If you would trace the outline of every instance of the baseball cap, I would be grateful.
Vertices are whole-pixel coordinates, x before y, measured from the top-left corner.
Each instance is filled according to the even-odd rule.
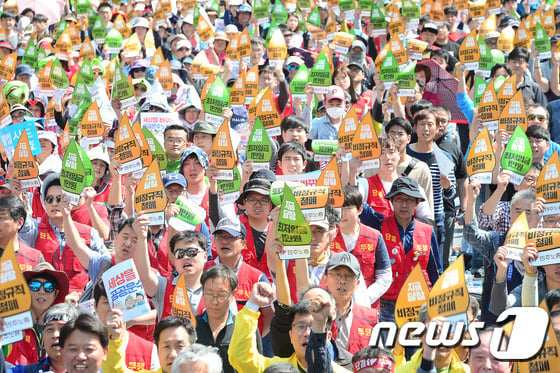
[[[29,65],[25,64],[21,64],[17,66],[15,70],[15,76],[28,75],[33,76],[34,72],[34,71]]]
[[[513,17],[508,15],[507,15],[501,19],[498,27],[505,27],[509,26],[514,27],[518,27],[520,26],[520,22]]]
[[[46,194],[50,186],[53,185],[57,181],[59,186],[60,184],[60,174],[58,173],[52,173],[47,176],[44,180],[41,186],[41,196],[43,200],[46,196]]]
[[[339,99],[346,102],[346,98],[344,92],[342,88],[335,85],[329,87],[327,92],[325,101],[328,101],[332,99]]]
[[[171,185],[176,184],[181,186],[186,189],[187,184],[186,180],[182,174],[176,173],[169,173],[164,176],[162,180],[165,188],[166,188]]]
[[[192,138],[194,137],[194,133],[196,132],[214,135],[217,133],[218,128],[212,124],[209,123],[205,121],[199,121],[195,123],[191,132],[191,141],[193,141]]]
[[[366,52],[366,47],[364,43],[360,40],[355,40],[352,44],[350,49],[357,48],[355,47],[362,49],[363,52]]]
[[[237,217],[223,217],[218,223],[214,232],[215,235],[219,231],[224,231],[235,237],[243,236],[245,239],[246,235],[246,230],[244,226]]]
[[[294,56],[290,56],[287,60],[286,62],[286,66],[292,64],[297,64],[298,66],[303,64],[305,62],[300,57]]]
[[[259,170],[255,171],[251,174],[249,179],[265,179],[272,183],[273,182],[277,180],[276,175],[275,173],[268,169],[264,168]]]
[[[181,156],[181,166],[182,166],[184,162],[191,154],[195,154],[197,157],[202,166],[202,167],[206,169],[209,165],[209,161],[208,156],[202,149],[196,146],[193,146],[186,148],[183,152]]]
[[[253,13],[252,12],[252,7],[249,5],[245,3],[240,6],[239,7],[237,11],[238,13],[243,12]]]
[[[431,32],[436,34],[438,33],[438,29],[437,25],[431,22],[430,22],[423,24],[422,32],[426,31]]]
[[[360,68],[363,71],[365,71],[363,62],[362,61],[353,59],[354,60],[350,60],[348,64],[348,67],[352,66],[356,66]]]
[[[395,180],[392,185],[389,193],[384,197],[388,200],[401,193],[406,195],[410,197],[419,199],[423,202],[425,199],[420,191],[417,181],[409,177],[402,177]]]
[[[187,40],[179,40],[176,45],[176,48],[179,49],[183,47],[188,48],[186,49],[191,49],[192,47],[191,43]]]
[[[252,178],[244,185],[243,192],[238,199],[236,203],[242,203],[247,196],[250,192],[254,192],[266,196],[270,196],[271,183],[269,180],[262,178]]]
[[[134,61],[131,67],[131,70],[140,69],[146,69],[149,65],[148,61],[145,60],[145,59],[142,59]]]
[[[361,272],[359,263],[357,259],[353,254],[346,252],[339,252],[332,256],[327,263],[327,271],[330,271],[336,268],[343,266],[349,268],[356,276],[360,276]]]
[[[12,45],[12,44],[7,41],[3,40],[4,41],[0,41],[0,48],[5,48],[9,49],[13,51],[14,49]]]
[[[110,164],[110,160],[108,152],[105,150],[103,146],[97,146],[89,150],[87,154],[90,160],[92,161],[98,159],[96,160],[101,160],[107,164],[108,165]]]
[[[500,33],[496,31],[486,32],[484,39],[486,40],[494,38],[498,38],[500,35]]]
[[[325,218],[321,220],[309,221],[308,224],[310,227],[313,226],[317,226],[322,228],[326,231],[328,231],[330,229],[330,225],[327,219]]]

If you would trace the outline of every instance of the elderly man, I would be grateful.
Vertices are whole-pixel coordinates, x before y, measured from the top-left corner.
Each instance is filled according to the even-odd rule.
[[[200,345],[202,344],[193,344],[184,350],[178,355],[173,364],[171,369],[171,373],[190,373],[194,372],[203,373],[222,373],[222,360],[215,347]]]

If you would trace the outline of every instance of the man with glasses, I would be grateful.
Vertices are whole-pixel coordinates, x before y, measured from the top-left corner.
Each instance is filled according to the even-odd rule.
[[[152,299],[152,303],[158,314],[158,321],[171,314],[172,300],[174,289],[181,274],[184,278],[188,297],[193,314],[200,314],[205,308],[202,298],[202,292],[201,277],[208,258],[207,250],[208,240],[202,233],[194,231],[184,231],[176,233],[169,242],[169,248],[172,255],[171,260],[178,274],[176,278],[167,278],[155,274],[150,268],[150,262],[147,239],[147,232],[149,221],[142,213],[136,217],[135,230],[139,236],[134,256],[134,260],[147,296]]]
[[[550,116],[548,110],[544,106],[537,104],[533,104],[526,107],[527,121],[528,127],[535,125],[542,127],[549,132],[550,135],[549,146],[545,153],[544,158],[545,162],[550,158],[555,151],[560,151],[560,144],[552,140],[553,136],[551,132],[550,123]]]
[[[176,173],[180,171],[181,159],[181,155],[187,146],[188,132],[184,126],[176,124],[174,124],[167,127],[164,131],[164,147],[168,160],[166,171],[169,173]]]
[[[238,286],[246,287],[242,280],[228,267],[222,264],[218,264],[207,269],[202,275],[201,280],[203,291],[203,296],[206,309],[203,313],[196,316],[196,321],[197,343],[218,348],[219,353],[222,359],[223,369],[223,373],[233,373],[235,372],[228,359],[228,350],[233,332],[236,312],[232,312],[232,306],[235,296],[239,293]],[[262,350],[259,333],[255,330],[255,337],[257,341],[257,349],[261,354]],[[251,283],[249,289],[253,288]],[[250,294],[250,290],[246,293]]]

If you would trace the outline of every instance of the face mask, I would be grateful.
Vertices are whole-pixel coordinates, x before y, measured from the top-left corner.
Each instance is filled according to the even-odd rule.
[[[327,108],[326,111],[330,118],[337,119],[339,118],[343,115],[345,111],[343,108],[337,107],[330,107],[332,108]]]

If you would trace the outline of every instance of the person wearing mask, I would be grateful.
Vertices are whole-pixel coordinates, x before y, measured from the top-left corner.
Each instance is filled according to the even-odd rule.
[[[343,90],[338,86],[330,86],[325,98],[326,116],[313,120],[309,137],[313,140],[317,139],[326,140],[331,140],[338,139],[338,132],[346,111],[347,107],[346,97]]]

